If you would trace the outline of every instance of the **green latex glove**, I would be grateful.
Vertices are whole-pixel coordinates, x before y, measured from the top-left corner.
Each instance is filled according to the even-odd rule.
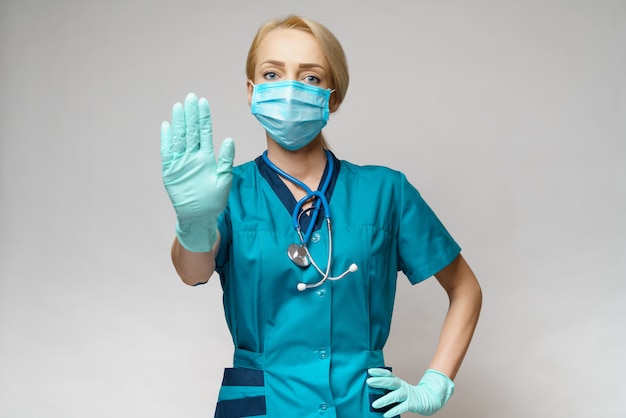
[[[387,369],[374,368],[367,370],[371,377],[366,380],[369,387],[390,390],[390,392],[373,402],[372,406],[377,409],[391,404],[399,403],[382,415],[386,418],[393,417],[405,412],[413,412],[428,416],[434,414],[444,406],[454,391],[454,383],[444,374],[432,369],[427,370],[418,385],[414,386],[397,377]]]
[[[175,210],[177,218],[176,234],[183,247],[190,251],[197,252],[211,251],[217,239],[217,219],[226,206],[232,181],[232,169],[234,157],[234,142],[229,138],[224,140],[221,147],[218,161],[216,161],[212,137],[212,125],[208,101],[203,98],[199,99],[191,92],[186,98],[184,108],[179,102],[174,105],[172,111],[172,123],[163,122],[161,128],[161,153],[163,182]]]

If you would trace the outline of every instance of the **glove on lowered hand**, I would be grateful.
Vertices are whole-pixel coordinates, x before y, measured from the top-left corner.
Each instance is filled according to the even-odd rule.
[[[218,161],[216,161],[212,137],[212,125],[208,101],[203,98],[199,99],[191,92],[186,98],[184,107],[177,102],[172,109],[172,125],[164,121],[161,127],[161,153],[163,182],[175,210],[177,218],[176,234],[183,247],[192,252],[207,252],[212,250],[217,238],[217,219],[226,206],[232,181],[232,168],[234,157],[234,142],[229,138],[224,140],[221,147]]]
[[[394,417],[405,412],[414,412],[425,416],[433,415],[444,406],[454,391],[454,384],[445,374],[429,368],[416,386],[411,385],[396,376],[387,369],[373,368],[368,370],[370,377],[366,382],[370,387],[384,389],[391,391],[371,404],[376,409],[382,408],[391,404],[399,403],[382,415],[386,418]]]

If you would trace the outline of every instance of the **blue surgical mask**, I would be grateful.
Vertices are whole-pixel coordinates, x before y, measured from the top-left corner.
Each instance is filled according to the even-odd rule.
[[[298,150],[309,144],[320,132],[327,123],[329,116],[329,99],[332,91],[292,80],[271,82],[254,85],[251,103],[251,111],[263,126],[271,138],[284,148],[288,150]]]

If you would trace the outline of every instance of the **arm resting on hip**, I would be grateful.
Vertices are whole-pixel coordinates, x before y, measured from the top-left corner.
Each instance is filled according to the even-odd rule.
[[[437,348],[430,364],[429,368],[440,371],[452,379],[456,376],[472,339],[478,320],[482,303],[482,292],[476,277],[463,257],[459,255],[454,261],[435,275],[437,279],[448,295],[450,303],[441,331]]]

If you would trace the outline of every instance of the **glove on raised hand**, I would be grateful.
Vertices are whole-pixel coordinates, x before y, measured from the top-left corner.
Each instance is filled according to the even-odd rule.
[[[433,415],[444,406],[454,391],[454,383],[443,373],[431,369],[427,370],[419,383],[414,386],[397,377],[390,370],[379,368],[368,369],[369,377],[366,382],[370,387],[390,390],[390,392],[373,402],[372,406],[377,409],[382,408],[391,404],[399,403],[382,415],[386,418],[394,417],[405,412],[414,412],[425,416]]]
[[[190,251],[197,252],[211,251],[217,239],[217,219],[226,206],[232,181],[232,168],[234,157],[234,142],[229,138],[224,140],[221,147],[218,161],[216,161],[212,137],[212,125],[208,101],[203,98],[199,99],[191,92],[186,98],[184,108],[179,102],[174,105],[172,111],[172,124],[163,121],[161,128],[161,153],[163,182],[175,210],[177,218],[176,234],[183,247]]]

